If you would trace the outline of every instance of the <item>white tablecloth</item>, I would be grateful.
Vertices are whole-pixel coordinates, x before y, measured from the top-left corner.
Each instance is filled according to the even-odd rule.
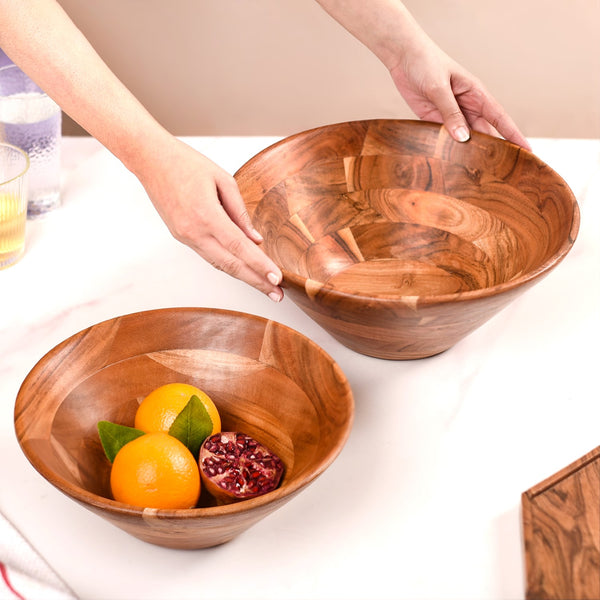
[[[408,362],[382,361],[353,353],[331,338],[289,300],[277,305],[247,286],[213,269],[186,247],[173,240],[135,178],[92,138],[65,138],[63,149],[63,206],[43,221],[28,222],[27,251],[20,263],[0,273],[0,463],[1,467],[0,508],[76,594],[85,599],[319,599],[497,599],[524,597],[524,574],[520,508],[521,493],[600,444],[600,394],[598,386],[598,341],[600,337],[600,140],[532,140],[533,150],[565,178],[581,203],[581,230],[572,252],[553,273],[472,335],[447,352],[431,359]],[[338,460],[303,494],[232,542],[208,551],[175,551],[146,544],[117,529],[59,493],[32,468],[18,447],[13,428],[13,406],[20,384],[35,362],[58,342],[89,325],[125,313],[168,306],[211,306],[249,312],[280,321],[308,335],[330,353],[347,375],[355,394],[356,414],[352,435]],[[273,138],[193,138],[185,140],[232,173]]]

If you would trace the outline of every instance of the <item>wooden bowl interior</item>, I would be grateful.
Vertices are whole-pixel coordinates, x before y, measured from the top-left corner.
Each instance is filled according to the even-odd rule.
[[[324,352],[306,338],[279,324],[239,313],[193,309],[176,309],[131,315],[95,326],[71,338],[47,355],[24,382],[17,401],[16,424],[19,440],[27,456],[46,478],[72,495],[91,494],[111,499],[109,483],[110,466],[101,447],[97,432],[97,421],[106,420],[132,426],[137,405],[153,389],[168,382],[186,382],[201,388],[211,396],[220,411],[224,430],[244,431],[267,445],[283,459],[286,469],[280,488],[272,493],[280,496],[297,489],[316,477],[336,456],[348,435],[353,413],[350,388],[339,369]],[[202,495],[200,506],[210,508],[214,504],[209,496]]]
[[[365,296],[435,296],[484,289],[512,282],[542,270],[567,251],[574,238],[578,224],[575,199],[560,177],[532,154],[502,140],[477,134],[466,144],[455,143],[441,126],[420,122],[394,121],[365,121],[325,127],[288,138],[256,156],[235,175],[255,225],[265,238],[264,248],[288,276],[309,279],[331,290]]]

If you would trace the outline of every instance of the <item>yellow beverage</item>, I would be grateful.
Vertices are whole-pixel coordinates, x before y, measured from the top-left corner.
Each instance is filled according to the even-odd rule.
[[[10,266],[20,258],[24,250],[27,207],[20,196],[6,193],[0,193],[0,268]]]
[[[0,142],[0,270],[8,267],[16,262],[24,252],[26,219],[27,219],[27,193],[25,176],[29,166],[29,159],[27,154],[22,150],[12,145]]]

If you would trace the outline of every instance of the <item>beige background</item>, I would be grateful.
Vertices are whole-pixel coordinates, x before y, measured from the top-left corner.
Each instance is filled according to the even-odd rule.
[[[160,122],[177,135],[285,135],[318,125],[353,119],[383,117],[414,118],[395,89],[387,72],[377,59],[311,0],[60,0],[61,4],[124,83],[134,92]],[[480,77],[528,137],[600,137],[600,0],[408,0],[404,2],[424,28],[448,54]],[[67,119],[65,133],[82,132]]]

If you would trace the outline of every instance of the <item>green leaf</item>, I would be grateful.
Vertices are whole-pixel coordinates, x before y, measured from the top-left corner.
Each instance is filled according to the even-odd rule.
[[[118,451],[127,443],[145,434],[143,431],[130,427],[105,421],[100,421],[97,426],[100,440],[106,455],[110,462],[113,462]]]
[[[169,434],[180,440],[192,453],[197,460],[200,447],[204,441],[212,432],[213,423],[211,418],[199,397],[195,395],[193,395],[174,421],[169,430]]]

